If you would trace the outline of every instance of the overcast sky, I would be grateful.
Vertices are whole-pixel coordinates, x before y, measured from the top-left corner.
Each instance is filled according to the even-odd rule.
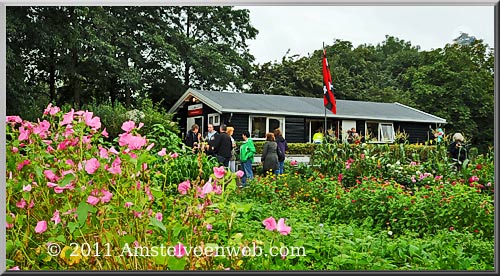
[[[327,45],[331,45],[335,39],[347,40],[353,43],[354,47],[364,43],[375,45],[384,41],[387,34],[409,42],[415,46],[420,46],[422,50],[441,48],[458,36],[463,32],[485,41],[490,47],[494,47],[494,6],[340,6],[239,6],[250,10],[251,24],[260,31],[255,40],[248,41],[251,53],[255,56],[257,63],[280,60],[290,48],[290,55],[306,56],[316,50],[322,48],[323,42]]]

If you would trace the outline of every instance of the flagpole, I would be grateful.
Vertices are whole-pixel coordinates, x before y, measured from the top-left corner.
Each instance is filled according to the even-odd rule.
[[[326,106],[324,106],[325,110],[324,111],[324,128],[323,132],[324,131],[323,133],[326,133],[327,128],[327,124],[326,111],[327,110]],[[323,53],[325,52],[325,48],[324,43],[323,41]]]

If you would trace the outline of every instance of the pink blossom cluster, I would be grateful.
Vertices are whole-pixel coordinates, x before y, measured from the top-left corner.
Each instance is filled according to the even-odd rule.
[[[280,234],[284,235],[288,235],[290,232],[292,227],[285,225],[284,220],[284,218],[280,218],[277,224],[275,218],[271,217],[273,216],[270,217],[266,219],[262,222],[266,229],[270,231],[272,231],[277,230]]]

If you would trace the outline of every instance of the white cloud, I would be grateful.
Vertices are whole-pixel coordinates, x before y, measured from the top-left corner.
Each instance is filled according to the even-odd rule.
[[[257,38],[248,42],[251,52],[259,63],[281,59],[289,48],[291,55],[296,54],[303,56],[321,48],[323,43],[330,44],[336,39],[351,41],[355,47],[361,44],[370,44],[375,45],[384,41],[387,34],[406,41],[410,41],[413,46],[419,45],[423,51],[443,47],[464,32],[483,40],[492,48],[494,44],[494,6],[489,6],[253,6],[242,7],[250,10],[251,24],[259,30]]]

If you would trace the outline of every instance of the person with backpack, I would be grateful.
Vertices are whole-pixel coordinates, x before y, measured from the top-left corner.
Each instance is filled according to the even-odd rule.
[[[254,161],[254,157],[256,150],[254,143],[248,130],[243,130],[242,137],[244,141],[240,148],[240,160],[244,173],[243,177],[241,179],[241,186],[244,187],[246,186],[247,179],[252,179],[254,175],[253,174],[252,164]]]
[[[282,135],[280,128],[276,128],[274,131],[275,139],[276,142],[278,147],[278,152],[277,150],[278,156],[278,174],[283,174],[284,172],[284,162],[286,158],[285,154],[288,149],[287,141],[285,139]]]

